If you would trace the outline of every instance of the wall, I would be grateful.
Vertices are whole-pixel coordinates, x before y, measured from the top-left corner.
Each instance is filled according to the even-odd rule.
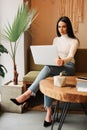
[[[22,0],[0,0],[0,32],[2,32],[4,27],[7,23],[7,22],[12,23],[13,19],[16,14],[19,3],[20,4],[24,1]],[[12,80],[13,80],[13,66],[12,61],[8,53],[8,55],[6,54],[2,54],[4,55],[0,56],[0,64],[2,63],[7,69],[8,73],[6,75],[4,79],[0,77],[0,84],[6,83],[7,81]],[[17,58],[17,64],[19,76],[19,80],[22,80],[22,78],[24,74],[24,40],[23,36],[22,36],[19,42],[20,43],[18,47],[16,58]],[[10,45],[4,42],[4,45],[9,49],[10,49],[9,46]],[[1,39],[0,37],[0,42],[2,42]]]
[[[79,37],[80,41],[80,48],[87,48],[87,38],[86,40],[87,36],[87,12],[86,14],[87,10],[87,0],[84,0],[84,22],[79,24],[79,31],[77,35]]]
[[[32,0],[31,3],[31,7],[35,7],[37,10],[39,14],[38,17],[34,22],[31,29],[32,31],[32,35],[33,33],[32,38],[32,43],[33,45],[38,44],[51,44],[55,35],[56,35],[55,28],[57,19],[57,15],[56,14],[57,10],[56,1],[53,5],[50,1],[51,0]]]

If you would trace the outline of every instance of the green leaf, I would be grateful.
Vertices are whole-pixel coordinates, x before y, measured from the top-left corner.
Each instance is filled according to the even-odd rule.
[[[16,42],[24,31],[29,28],[36,13],[36,10],[32,9],[29,9],[28,4],[25,4],[18,7],[18,9],[17,14],[14,18],[12,25],[10,25],[9,23],[5,26],[4,33],[5,31],[4,37],[10,41],[11,42]]]
[[[1,44],[0,45],[0,52],[3,53],[8,53],[7,49]]]
[[[61,71],[60,74],[60,76],[67,76],[67,72],[65,71]]]
[[[0,64],[0,77],[1,75],[4,79],[5,75],[5,72],[7,72],[7,70],[4,66]]]

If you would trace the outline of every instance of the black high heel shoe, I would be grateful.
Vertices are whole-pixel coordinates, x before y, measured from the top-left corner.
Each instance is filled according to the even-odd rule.
[[[29,99],[28,99],[23,102],[20,103],[14,98],[9,99],[15,104],[17,105],[21,105],[25,103],[26,101],[27,103]]]
[[[51,126],[52,122],[53,121],[49,122],[48,122],[44,120],[43,126],[46,127]],[[54,108],[51,108],[52,110],[51,114],[53,115],[54,111]]]
[[[51,126],[52,122],[53,121],[49,122],[48,122],[44,120],[44,122],[43,126],[46,127]]]

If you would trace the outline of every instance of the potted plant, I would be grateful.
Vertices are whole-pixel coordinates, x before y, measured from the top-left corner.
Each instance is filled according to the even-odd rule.
[[[5,76],[5,72],[7,72],[7,70],[4,65],[0,64],[0,76],[4,78]],[[1,57],[1,53],[8,53],[7,49],[1,44],[0,45],[0,55]]]
[[[6,41],[6,43],[10,45],[10,49],[9,50],[7,49],[8,52],[12,60],[14,69],[14,78],[13,80],[14,84],[9,84],[1,85],[0,89],[1,99],[1,103],[2,109],[3,111],[18,112],[18,113],[22,112],[23,108],[23,106],[18,107],[16,106],[12,103],[11,103],[10,99],[13,95],[14,98],[17,97],[17,96],[22,94],[23,90],[23,85],[19,84],[18,83],[18,75],[16,63],[16,54],[19,43],[20,45],[19,40],[21,36],[25,31],[29,31],[30,26],[37,16],[36,11],[35,9],[29,9],[28,2],[26,2],[22,5],[20,5],[19,4],[17,13],[13,20],[13,23],[12,24],[8,23],[5,27],[4,29],[4,33],[0,34],[0,38],[4,38],[2,39]],[[6,72],[6,69],[1,65],[0,64],[1,68],[0,66],[1,70],[3,67],[3,71],[4,73],[4,68]],[[4,45],[4,44],[5,43],[1,44]],[[8,106],[10,105],[11,107]]]
[[[67,74],[66,71],[64,71],[60,72],[61,73],[57,76],[54,76],[54,85],[60,87],[61,87],[65,86],[66,82],[66,78]]]
[[[30,26],[36,17],[37,16],[36,14],[36,10],[34,9],[29,9],[28,3],[24,3],[24,4],[18,7],[18,10],[16,16],[14,18],[12,25],[10,25],[10,23],[7,24],[4,29],[4,34],[1,34],[1,36],[4,40],[8,41],[8,42],[10,45],[11,51],[8,50],[8,52],[10,55],[12,59],[14,68],[14,80],[13,78],[14,85],[18,84],[18,75],[16,63],[16,54],[19,42],[18,41],[21,36],[24,32],[25,30],[29,30]]]

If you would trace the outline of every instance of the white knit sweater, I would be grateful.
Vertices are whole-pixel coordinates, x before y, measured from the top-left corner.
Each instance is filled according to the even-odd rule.
[[[63,35],[60,37],[55,37],[53,41],[53,46],[54,44],[57,48],[59,58],[60,57],[64,60],[64,64],[69,63],[67,62],[71,62],[75,63],[75,61],[74,56],[76,52],[79,45],[78,41],[79,40],[68,37],[68,35],[66,34],[64,35]]]

